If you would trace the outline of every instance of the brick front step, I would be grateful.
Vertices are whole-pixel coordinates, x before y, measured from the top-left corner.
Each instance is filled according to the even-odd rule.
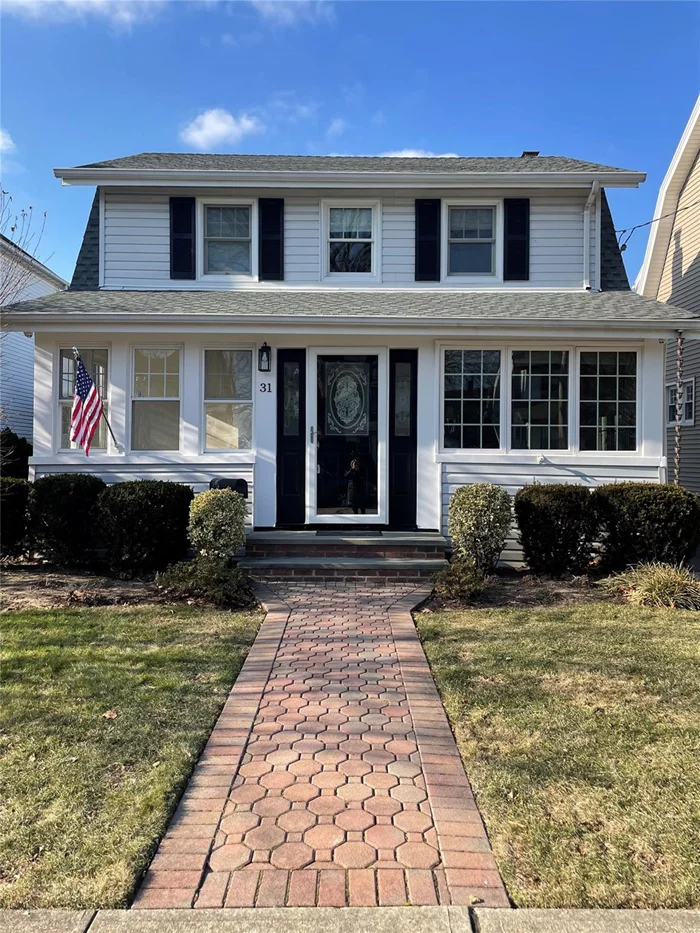
[[[444,559],[446,542],[442,534],[421,532],[409,533],[384,532],[381,536],[366,536],[361,532],[353,534],[345,533],[317,535],[314,531],[296,531],[292,532],[277,531],[273,532],[254,532],[248,535],[246,546],[246,559],[324,558],[340,559],[347,558],[382,559],[439,560]]]
[[[447,562],[443,559],[401,559],[364,557],[360,558],[342,558],[331,560],[319,557],[289,557],[283,558],[247,559],[239,564],[255,578],[266,581],[279,580],[310,579],[316,582],[345,580],[360,583],[412,582],[428,582]]]

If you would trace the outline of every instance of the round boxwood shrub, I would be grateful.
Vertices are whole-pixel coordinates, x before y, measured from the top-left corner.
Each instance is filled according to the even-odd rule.
[[[66,473],[42,476],[33,483],[29,497],[29,530],[33,549],[57,564],[65,566],[77,565],[88,562],[94,558],[95,537],[98,523],[96,511],[97,501],[106,485],[101,478],[90,474]]]
[[[525,562],[533,572],[559,577],[566,573],[581,574],[587,570],[592,560],[598,525],[595,507],[591,491],[584,486],[571,484],[529,485],[518,491],[513,502],[519,529],[519,538]]]
[[[452,495],[449,506],[448,530],[458,556],[486,574],[494,569],[503,549],[512,520],[511,499],[505,490],[493,484],[477,483],[461,487]]]
[[[188,531],[191,543],[204,557],[227,559],[237,554],[245,543],[245,522],[247,511],[245,499],[238,493],[229,488],[210,490],[197,495],[190,504],[189,515],[190,519]]]
[[[700,497],[686,489],[675,485],[630,482],[603,485],[596,488],[593,495],[599,523],[601,542],[601,566],[606,570],[621,570],[628,566],[643,562],[659,562],[677,565],[691,559],[700,543]]]
[[[189,508],[193,495],[191,487],[178,483],[150,480],[138,480],[119,483],[105,489],[100,496],[98,506],[100,531],[107,549],[110,566],[115,570],[130,572],[148,572],[162,569],[183,557],[187,550],[187,531]]]
[[[1,477],[0,482],[0,509],[1,513],[0,532],[0,555],[8,556],[21,553],[26,538],[27,526],[27,505],[30,486],[28,482],[21,478]]]
[[[238,610],[255,608],[257,604],[249,578],[239,567],[229,567],[227,559],[205,557],[200,555],[193,560],[180,562],[172,565],[157,576],[156,582],[166,595],[175,599],[198,599],[222,609]]]

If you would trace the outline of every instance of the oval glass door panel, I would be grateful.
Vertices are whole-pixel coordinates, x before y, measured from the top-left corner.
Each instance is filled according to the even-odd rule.
[[[316,490],[318,515],[378,515],[378,355],[324,355],[318,357],[317,372],[317,465]]]

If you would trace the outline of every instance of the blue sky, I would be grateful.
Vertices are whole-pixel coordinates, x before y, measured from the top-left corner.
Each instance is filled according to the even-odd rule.
[[[70,279],[93,193],[87,188],[61,188],[51,169],[149,150],[341,154],[371,154],[407,150],[466,155],[515,155],[528,148],[646,171],[649,179],[638,191],[612,191],[610,197],[617,228],[651,219],[660,183],[700,89],[700,4],[687,2],[439,2],[295,0],[192,0],[4,0],[2,18],[2,184],[18,204],[49,212],[40,258]],[[632,279],[640,266],[648,229],[634,234],[625,257]]]

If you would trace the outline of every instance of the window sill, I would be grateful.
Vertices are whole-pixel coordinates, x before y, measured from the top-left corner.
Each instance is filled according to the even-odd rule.
[[[556,451],[495,450],[491,451],[480,449],[471,450],[465,449],[455,449],[451,451],[438,451],[435,455],[435,461],[439,463],[508,463],[516,460],[526,465],[537,465],[540,458],[544,461],[543,465],[574,465],[591,458],[614,461],[631,460],[641,465],[659,464],[658,458],[645,456],[639,451],[582,451],[576,452],[572,450]]]
[[[364,273],[329,273],[322,278],[322,283],[327,285],[331,284],[344,285],[350,284],[363,285],[375,285],[381,283],[381,277],[377,275]]]

